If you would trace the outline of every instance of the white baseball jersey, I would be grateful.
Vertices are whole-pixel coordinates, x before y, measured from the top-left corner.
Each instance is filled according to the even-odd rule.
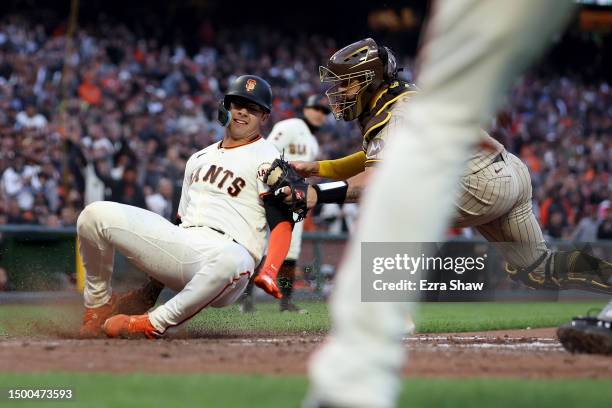
[[[284,159],[290,161],[314,161],[319,153],[319,145],[315,137],[304,120],[299,118],[292,118],[276,123],[267,139],[282,153],[284,150]],[[286,259],[291,260],[298,260],[301,250],[301,241],[303,229],[303,223],[299,222],[294,225],[291,244]]]
[[[316,139],[303,119],[297,118],[292,118],[276,123],[267,139],[281,152],[284,152],[284,158],[288,161],[314,161],[319,153],[319,145]]]
[[[265,244],[267,223],[261,195],[267,192],[268,188],[263,181],[263,176],[270,165],[280,155],[277,149],[267,140],[260,138],[250,143],[232,148],[221,147],[221,141],[193,154],[187,163],[178,212],[181,219],[181,227],[185,228],[207,226],[224,232],[247,249],[258,262],[262,257]]]

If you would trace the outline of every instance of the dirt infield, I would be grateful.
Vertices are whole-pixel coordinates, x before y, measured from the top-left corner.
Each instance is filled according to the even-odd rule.
[[[50,336],[41,338],[8,337],[0,340],[0,358],[3,372],[38,372],[53,371],[76,372],[110,372],[125,373],[138,372],[161,373],[250,373],[279,375],[284,374],[305,374],[308,356],[323,340],[322,336],[305,335],[282,336],[256,335],[217,335],[193,333],[175,333],[166,339],[157,341],[135,340],[82,340]],[[405,376],[436,378],[441,377],[506,377],[547,379],[558,378],[612,378],[612,357],[572,355],[564,351],[556,340],[553,329],[536,329],[474,333],[419,335],[404,339],[410,358],[405,370]]]

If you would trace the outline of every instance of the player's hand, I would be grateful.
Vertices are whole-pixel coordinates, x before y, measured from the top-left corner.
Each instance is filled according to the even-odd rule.
[[[301,177],[307,178],[313,176],[318,176],[320,167],[318,161],[311,162],[299,161],[291,161],[290,164],[296,171]]]
[[[262,289],[268,294],[280,300],[283,297],[278,286],[277,285],[276,280],[265,271],[261,271],[253,280],[254,284]]]
[[[307,190],[306,199],[306,204],[308,210],[312,209],[317,203],[317,192],[313,187],[309,185]],[[289,205],[293,204],[293,200],[291,194],[291,188],[287,186],[276,191],[274,195],[285,195],[284,202]],[[300,199],[300,197],[297,198]]]

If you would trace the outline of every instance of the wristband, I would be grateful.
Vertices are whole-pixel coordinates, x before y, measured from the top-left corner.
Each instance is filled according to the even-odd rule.
[[[317,204],[326,203],[336,203],[341,204],[345,201],[348,189],[348,183],[345,181],[336,181],[338,182],[333,182],[318,184],[312,186],[317,193]]]

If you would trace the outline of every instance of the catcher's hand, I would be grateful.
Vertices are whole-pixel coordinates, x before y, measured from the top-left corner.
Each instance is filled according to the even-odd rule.
[[[309,162],[305,161],[293,161],[289,163],[296,171],[301,177],[306,178],[316,176],[320,175],[319,174],[320,165],[318,161]]]
[[[308,210],[308,202],[309,186],[290,164],[281,157],[274,160],[274,161],[265,175],[263,180],[270,188],[278,202],[288,207],[297,217],[296,223],[302,220],[306,217]]]

